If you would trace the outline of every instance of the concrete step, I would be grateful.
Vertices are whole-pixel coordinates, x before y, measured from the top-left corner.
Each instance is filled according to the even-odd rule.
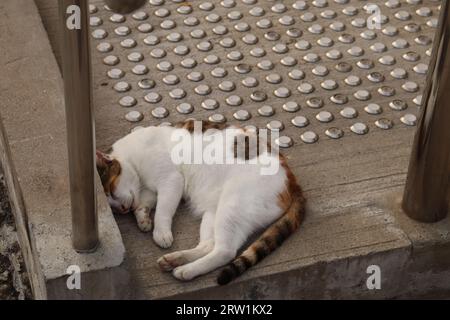
[[[307,218],[301,229],[278,250],[230,285],[220,288],[215,284],[216,272],[187,283],[180,283],[157,269],[156,259],[167,251],[189,248],[196,244],[199,224],[181,207],[174,224],[175,244],[170,250],[161,250],[154,245],[149,234],[140,234],[131,216],[116,217],[117,226],[107,208],[102,207],[102,244],[111,244],[93,256],[75,255],[70,248],[70,220],[68,199],[61,78],[35,9],[21,10],[20,1],[5,1],[0,6],[0,12],[9,12],[4,24],[16,30],[23,42],[12,36],[3,43],[15,48],[0,65],[9,75],[20,66],[23,75],[14,86],[7,81],[0,82],[7,89],[9,102],[2,105],[2,114],[12,152],[11,157],[25,202],[27,216],[40,228],[29,228],[31,249],[49,298],[132,298],[149,299],[182,298],[384,298],[422,296],[434,292],[449,292],[449,249],[450,228],[448,219],[435,224],[422,224],[411,221],[402,213],[399,206],[414,132],[414,117],[418,115],[417,97],[424,86],[425,76],[418,72],[430,61],[427,52],[431,44],[417,45],[434,36],[433,19],[437,17],[439,2],[426,0],[419,4],[403,3],[394,10],[380,3],[381,12],[389,18],[387,25],[398,27],[398,35],[387,36],[392,29],[374,30],[376,38],[368,41],[359,35],[367,29],[356,27],[366,16],[359,1],[350,0],[346,5],[329,1],[327,8],[311,4],[304,11],[292,8],[293,1],[285,1],[286,11],[276,2],[259,1],[252,6],[238,0],[234,8],[226,8],[216,1],[214,11],[206,11],[191,3],[193,10],[169,1],[163,6],[147,5],[143,10],[151,17],[139,22],[145,15],[114,17],[96,0],[93,14],[102,25],[92,28],[95,35],[108,35],[103,39],[93,39],[94,88],[98,147],[105,149],[137,125],[157,125],[165,121],[174,122],[191,117],[203,119],[219,114],[235,124],[234,112],[242,109],[252,114],[252,119],[238,123],[264,127],[271,121],[280,121],[284,126],[283,135],[292,139],[292,146],[283,150],[308,197]],[[82,264],[84,288],[80,291],[67,291],[65,269],[71,264]],[[367,268],[375,264],[381,268],[382,290],[369,290],[366,284]],[[29,65],[26,58],[14,61],[19,52],[37,52],[22,47],[29,43],[37,47],[41,63]],[[130,110],[142,112],[144,119],[138,124],[128,122],[124,117]],[[183,101],[191,103],[195,111],[187,116],[177,112],[176,107]],[[33,149],[18,147],[33,138],[48,135],[52,142],[32,143]],[[290,124],[296,115],[308,118],[310,125],[304,129]],[[37,94],[18,99],[14,93],[25,87],[36,88]],[[201,105],[207,98],[217,100],[220,107],[213,111],[204,110]],[[364,108],[370,103],[378,103],[384,111],[378,115],[369,114]],[[302,108],[294,113],[286,112],[282,106],[289,101],[296,101]],[[276,111],[270,118],[259,115],[258,110],[265,105],[271,105]],[[310,94],[301,93],[296,88],[306,80],[316,90]],[[143,79],[155,80],[155,89],[143,90],[137,85]],[[225,80],[233,82],[237,88],[228,94],[218,87]],[[259,83],[256,89],[241,85],[241,80],[253,76]],[[161,101],[149,104],[143,97],[151,92],[161,94]],[[244,100],[241,106],[229,106],[226,99],[233,94]],[[120,81],[128,83],[132,89],[120,94],[113,87]],[[185,78],[193,71],[202,73],[205,79],[196,83]],[[395,79],[390,72],[402,67],[407,73],[407,79]],[[166,85],[162,79],[170,74],[179,77],[179,85]],[[374,71],[384,75],[383,83],[375,83],[366,77]],[[289,74],[294,68],[305,72],[304,80],[290,79]],[[105,65],[102,60],[109,55],[116,56],[121,62],[114,66]],[[41,131],[24,130],[22,124],[31,118]],[[145,21],[153,26],[153,31],[145,34],[135,29]],[[174,49],[182,44],[191,50],[185,57],[174,54]],[[132,70],[139,63],[150,69],[146,75],[136,75]],[[298,50],[294,44],[304,39],[312,45],[311,50]],[[163,119],[154,118],[156,107],[166,108],[169,115]],[[400,38],[405,39],[410,47],[395,49],[391,43]],[[216,78],[210,72],[219,66],[227,71],[225,78]],[[279,61],[287,56],[297,59],[297,66],[285,66]],[[56,13],[56,3],[38,1],[39,6]],[[342,21],[346,29],[340,32],[328,27],[333,21]],[[185,58],[195,59],[198,65],[190,69],[180,65]],[[273,70],[260,69],[257,63],[269,59],[274,65]],[[284,54],[275,53],[272,48],[281,42],[290,50]],[[326,53],[333,49],[340,50],[343,58],[329,59]],[[108,74],[114,67],[125,74],[119,79],[112,79]],[[219,36],[212,31],[221,24],[228,29],[227,35]],[[265,49],[266,55],[258,59],[250,52],[257,47]],[[136,100],[136,106],[125,108],[118,103],[125,96],[131,97],[121,103]],[[216,23],[202,20],[213,12],[222,18]],[[267,30],[259,27],[262,19],[272,20],[273,27]],[[204,89],[201,84],[211,86],[211,93],[205,96],[195,93]],[[185,100],[172,99],[181,91],[169,92],[174,89],[184,89]],[[303,34],[298,40],[292,38],[292,28],[299,28]],[[184,25],[188,17],[191,24],[196,16],[202,23],[192,27]],[[128,56],[134,52],[130,60],[142,53],[144,60],[138,63],[129,61]],[[46,14],[46,26],[57,20],[53,14]],[[345,133],[338,140],[327,137],[327,133]],[[420,26],[420,31],[412,32],[414,26],[404,27],[412,21]],[[18,17],[32,22],[16,27]],[[242,61],[229,60],[238,54],[234,50],[244,55]],[[313,108],[318,98],[323,99],[323,108]],[[192,38],[201,33],[195,29],[202,29],[207,35],[201,39]],[[339,87],[332,89],[326,79],[337,81]],[[322,122],[330,115],[319,111],[328,111],[335,118],[330,122]],[[355,38],[353,43],[346,43],[345,32]],[[241,39],[248,34],[254,35],[259,43],[251,45],[251,36]],[[315,58],[314,53],[322,59],[315,64],[305,61]],[[328,67],[328,76],[318,76],[324,69],[318,65]],[[283,80],[278,84],[268,83],[276,78],[277,73]],[[168,20],[174,20],[176,27],[167,30]],[[394,89],[395,95],[387,97],[379,93],[394,92],[384,86]],[[335,103],[347,95],[348,102],[343,105]],[[285,26],[290,19],[286,15],[296,19],[295,25]],[[183,40],[174,43],[177,32],[183,35]],[[101,53],[98,48],[108,48],[107,42],[113,50]],[[206,39],[214,46],[210,51],[206,51]],[[220,59],[220,63],[211,65],[213,55]],[[359,9],[356,16],[351,15],[352,5]],[[336,69],[342,67],[351,67],[351,71],[343,72]],[[267,94],[266,101],[258,101],[262,92]],[[329,39],[334,40],[331,47],[322,46]],[[338,18],[327,19],[331,14],[328,10],[333,10]],[[358,114],[356,118],[346,118],[353,112],[352,107]],[[242,22],[249,23],[250,31],[241,32],[246,26]],[[123,47],[133,43],[132,38],[137,46],[128,49]],[[126,257],[122,263],[122,239]],[[104,198],[99,190],[100,205],[104,205]],[[264,9],[264,16],[254,16],[261,12],[256,6]],[[308,19],[313,13],[315,22],[301,21]],[[404,59],[408,58],[420,57],[413,63]],[[320,29],[316,24],[325,28],[322,34],[315,33]],[[155,36],[160,43],[148,46],[156,39],[148,36]],[[235,47],[225,48],[232,39]],[[270,41],[278,33],[281,40]],[[42,202],[42,186],[47,192]],[[171,65],[171,72],[160,71]],[[402,71],[398,69],[393,74],[398,77]],[[34,108],[23,102],[33,101]],[[285,50],[283,46],[276,46],[275,50]],[[420,90],[413,92],[414,83]],[[40,132],[58,130],[54,133]]]

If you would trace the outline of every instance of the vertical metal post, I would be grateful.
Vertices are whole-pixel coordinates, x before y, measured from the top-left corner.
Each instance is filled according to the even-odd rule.
[[[436,222],[446,217],[449,206],[450,168],[450,13],[449,0],[441,3],[441,13],[438,32],[434,41],[433,54],[427,80],[427,86],[424,92],[422,102],[422,113],[415,137],[404,194],[402,207],[408,216],[421,222]]]
[[[72,219],[72,238],[74,249],[81,253],[94,252],[99,244],[97,211],[95,185],[94,132],[93,105],[91,87],[91,67],[89,33],[89,15],[88,0],[59,0],[61,38],[62,70],[64,81],[67,130],[67,140],[69,159],[70,184]]]

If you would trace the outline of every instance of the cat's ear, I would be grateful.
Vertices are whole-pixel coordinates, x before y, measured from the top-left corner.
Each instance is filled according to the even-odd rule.
[[[107,167],[112,164],[113,161],[111,157],[108,155],[98,150],[96,152],[96,165],[98,169]]]

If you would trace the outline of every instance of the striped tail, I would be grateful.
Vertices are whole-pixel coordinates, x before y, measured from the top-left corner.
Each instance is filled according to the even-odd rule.
[[[222,270],[217,280],[219,285],[225,285],[241,275],[248,269],[258,263],[281,245],[292,233],[296,231],[302,222],[305,211],[305,202],[300,187],[295,183],[291,183],[284,194],[280,195],[280,199],[283,204],[284,201],[285,214],[275,222],[253,243],[238,257]],[[289,203],[285,202],[289,199]]]

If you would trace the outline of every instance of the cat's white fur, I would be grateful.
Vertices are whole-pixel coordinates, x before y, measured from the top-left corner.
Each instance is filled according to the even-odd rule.
[[[238,251],[252,233],[271,224],[283,214],[277,202],[277,197],[285,189],[286,173],[282,165],[274,175],[261,175],[261,164],[234,164],[230,165],[216,164],[211,165],[201,164],[175,164],[171,159],[171,152],[179,141],[172,141],[175,130],[184,135],[191,135],[186,129],[167,127],[148,127],[134,132],[114,143],[111,156],[120,162],[122,170],[113,198],[109,199],[112,206],[123,206],[122,209],[134,209],[139,224],[143,231],[148,231],[151,226],[148,210],[156,205],[153,236],[155,243],[165,249],[172,245],[173,239],[171,227],[174,214],[181,199],[186,199],[195,215],[202,217],[200,232],[200,242],[196,248],[167,254],[158,261],[161,267],[167,271],[172,271],[175,277],[182,280],[189,280],[206,273],[226,264],[236,257]],[[279,161],[278,156],[266,152],[261,156],[272,157],[271,161]],[[213,143],[226,143],[224,139],[212,139]],[[214,135],[225,135],[225,131],[210,132]],[[224,148],[232,148],[231,143]]]

